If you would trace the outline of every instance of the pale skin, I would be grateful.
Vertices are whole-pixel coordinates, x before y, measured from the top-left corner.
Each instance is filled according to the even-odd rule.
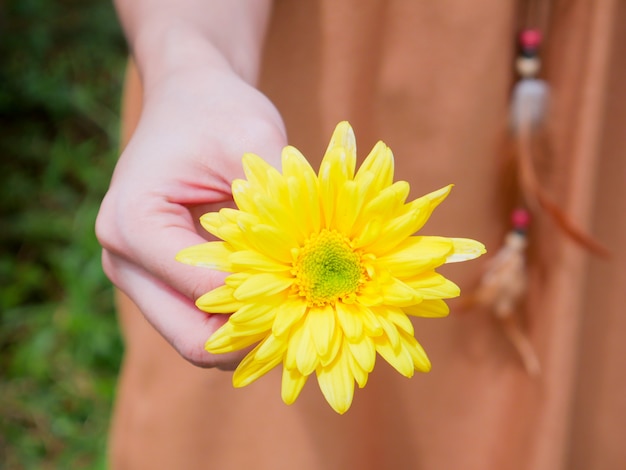
[[[255,88],[262,44],[271,6],[269,0],[191,0],[172,2],[168,0],[116,0],[116,7],[144,85],[143,108],[137,129],[121,155],[97,218],[96,233],[103,247],[103,267],[112,282],[135,302],[147,319],[183,358],[198,366],[231,369],[242,359],[243,353],[212,355],[204,350],[205,340],[226,321],[223,315],[209,315],[197,309],[193,300],[223,283],[224,273],[180,264],[174,258],[180,249],[206,241],[196,223],[200,214],[232,205],[230,185],[234,179],[243,177],[241,158],[246,151],[256,153],[276,167],[280,168],[280,152],[287,142],[281,117],[270,101]]]

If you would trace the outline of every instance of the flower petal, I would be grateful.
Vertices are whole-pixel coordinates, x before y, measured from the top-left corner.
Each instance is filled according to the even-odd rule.
[[[433,271],[422,274],[411,279],[405,280],[406,283],[414,289],[425,299],[433,299],[452,298],[456,297],[460,294],[460,290],[458,286],[440,274]]]
[[[244,154],[243,161],[243,165],[247,180],[250,184],[250,191],[262,196],[264,202],[277,202],[281,212],[289,209],[279,202],[286,200],[288,195],[286,181],[285,177],[276,169],[260,157],[252,153]],[[257,210],[268,210],[257,202]]]
[[[249,250],[241,250],[235,252],[230,255],[229,259],[232,265],[229,271],[240,270],[252,270],[262,272],[281,272],[288,271],[292,268],[290,264],[280,263],[273,259],[268,257],[257,251]]]
[[[240,350],[258,342],[264,337],[266,333],[249,334],[247,330],[243,330],[236,327],[232,323],[227,322],[214,333],[205,343],[205,350],[213,354],[220,354]]]
[[[347,160],[347,168],[351,169],[350,174],[351,179],[354,174],[354,168],[356,164],[356,139],[352,128],[347,121],[341,121],[335,128],[326,151],[327,154],[336,148],[341,148],[345,152]]]
[[[403,307],[403,310],[407,315],[430,318],[439,318],[447,316],[449,313],[449,307],[442,299],[427,299],[415,305],[407,307]]]
[[[366,197],[367,202],[375,195],[393,183],[394,169],[394,162],[393,155],[388,146],[379,140],[362,163],[355,177],[355,181],[361,186],[366,186],[368,190]],[[374,177],[370,182],[370,175]]]
[[[374,338],[374,342],[377,352],[393,367],[400,373],[406,377],[412,377],[415,369],[413,358],[409,351],[403,347],[394,347],[384,336]]]
[[[357,246],[367,246],[367,243],[363,241],[372,238],[360,232],[365,232],[369,221],[374,218],[383,219],[387,221],[395,215],[405,202],[410,190],[409,184],[403,181],[399,181],[381,191],[363,207],[358,221],[354,224],[351,236],[360,240]]]
[[[292,277],[286,277],[271,273],[262,273],[260,274],[253,274],[238,287],[234,291],[233,296],[238,300],[243,301],[251,299],[255,297],[264,296],[269,296],[277,294],[289,288],[293,283]]]
[[[376,349],[372,338],[368,336],[364,336],[360,341],[354,342],[348,341],[345,343],[355,360],[364,371],[369,373],[373,370],[376,358]]]
[[[363,321],[359,313],[360,310],[357,304],[345,304],[342,302],[337,302],[335,306],[338,321],[345,336],[352,341],[356,341],[362,338],[363,334]]]
[[[255,353],[255,360],[262,362],[270,361],[274,356],[279,355],[282,361],[284,352],[287,347],[287,341],[283,338],[277,338],[274,334],[269,334],[259,345]]]
[[[250,246],[267,256],[276,260],[282,263],[291,263],[292,260],[291,249],[294,245],[294,241],[288,234],[272,226],[261,224],[257,224],[252,226],[242,227],[244,235]]]
[[[380,337],[376,337],[376,341],[383,341],[388,344],[392,347],[394,351],[398,351],[401,348],[400,337],[397,327],[391,322],[381,315],[377,315],[379,321],[384,331],[384,335]],[[384,337],[387,340],[383,340]]]
[[[263,332],[267,332],[270,330],[275,318],[275,305],[268,303],[247,303],[229,318],[229,322],[234,325],[238,325],[243,328],[247,329],[250,333]]]
[[[234,387],[239,388],[246,386],[258,379],[260,377],[268,372],[279,364],[282,360],[282,356],[278,355],[274,357],[268,362],[261,362],[256,360],[255,357],[257,347],[246,356],[239,365],[234,372],[232,380]]]
[[[405,205],[398,216],[383,224],[382,233],[385,235],[377,241],[366,248],[374,253],[381,254],[387,253],[400,244],[404,239],[418,231],[426,222],[434,210],[448,195],[453,185],[449,185],[415,200]]]
[[[244,304],[233,297],[234,290],[231,286],[223,285],[203,295],[196,300],[196,306],[201,310],[210,313],[232,313],[236,311],[244,305]]]
[[[329,305],[322,308],[313,308],[308,311],[305,327],[309,330],[318,355],[321,357],[327,356],[331,347],[331,342],[333,338],[335,327],[335,313],[333,308]]]
[[[319,386],[326,400],[337,413],[344,414],[350,407],[353,399],[354,391],[354,377],[351,371],[348,357],[346,351],[342,348],[334,362],[325,367],[321,366],[317,368],[317,377]]]
[[[405,313],[403,308],[392,307],[388,306],[373,308],[376,314],[384,318],[409,335],[413,335],[414,331],[414,328],[412,323]]]
[[[369,372],[365,371],[351,354],[347,355],[349,365],[351,373],[353,376],[359,387],[359,388],[363,388],[367,384]]]
[[[443,264],[453,249],[453,245],[450,239],[442,237],[424,236],[414,236],[406,239],[391,251],[382,256],[377,258],[376,264],[389,271],[395,277],[402,278],[415,275],[422,271],[432,269]]]
[[[296,353],[295,360],[298,370],[304,375],[310,375],[316,368],[319,363],[319,357],[312,338],[311,331],[305,327],[306,323],[306,320],[300,324],[300,335],[294,334],[289,344],[289,349],[294,348]],[[299,338],[299,341],[294,341],[295,338]]]
[[[396,306],[400,307],[412,305],[422,300],[421,295],[408,285],[396,278],[393,278],[388,282],[382,285],[382,292],[385,305]]]
[[[452,263],[465,261],[477,258],[486,252],[485,246],[481,243],[475,240],[463,238],[452,238],[448,239],[453,243],[453,253],[446,258],[446,263]]]
[[[403,332],[400,332],[402,338],[403,346],[412,358],[415,369],[421,372],[429,372],[431,369],[431,363],[423,348],[417,340],[413,336]]]
[[[307,311],[307,307],[306,303],[298,298],[294,299],[290,299],[276,306],[274,323],[272,329],[273,334],[277,336],[281,336],[291,328],[295,324],[301,320]]]
[[[293,224],[301,229],[303,238],[298,240],[300,243],[312,233],[317,233],[320,229],[320,208],[318,194],[318,180],[316,174],[304,156],[295,148],[288,146],[283,149],[282,158],[282,165],[288,188],[293,219]]]
[[[303,375],[296,369],[292,369],[284,368],[282,376],[281,395],[283,402],[289,405],[295,402],[308,378],[308,375]]]

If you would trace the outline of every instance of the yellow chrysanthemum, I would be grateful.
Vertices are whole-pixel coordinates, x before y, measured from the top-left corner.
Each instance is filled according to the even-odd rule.
[[[238,209],[225,209],[200,217],[203,228],[223,241],[210,242],[183,250],[177,257],[179,261],[232,273],[226,279],[224,285],[200,297],[196,305],[203,311],[214,314],[232,313],[229,319],[206,343],[206,351],[217,354],[239,350],[258,343],[239,365],[233,376],[234,387],[243,387],[282,363],[282,398],[288,405],[295,401],[309,376],[315,372],[321,390],[329,404],[339,413],[345,413],[351,405],[355,383],[364,386],[379,354],[404,376],[411,377],[415,370],[426,372],[432,367],[423,349],[414,337],[414,327],[408,316],[443,317],[449,313],[443,299],[459,296],[459,287],[434,271],[439,265],[476,258],[486,251],[481,243],[468,239],[412,235],[424,225],[434,209],[450,193],[451,185],[407,203],[409,184],[403,181],[393,182],[394,164],[391,151],[382,141],[377,144],[355,174],[356,150],[354,133],[346,121],[336,127],[317,176],[301,152],[289,145],[282,152],[282,174],[255,155],[248,154],[242,159],[247,180],[233,181],[232,190]]]

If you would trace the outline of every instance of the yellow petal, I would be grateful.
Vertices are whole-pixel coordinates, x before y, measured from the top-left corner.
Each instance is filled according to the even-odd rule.
[[[360,248],[368,246],[378,240],[381,235],[383,224],[383,220],[381,216],[374,216],[367,221],[362,229],[358,229],[359,233],[354,235],[354,248]],[[357,230],[355,225],[353,233]]]
[[[265,304],[261,303],[248,303],[235,312],[228,320],[234,325],[238,325],[253,333],[270,330],[275,318],[275,305],[269,303]]]
[[[231,185],[232,196],[237,206],[242,212],[254,214],[256,211],[256,205],[254,199],[254,192],[250,188],[250,183],[244,180],[239,179],[235,179]]]
[[[346,155],[350,162],[348,166],[354,167],[356,163],[356,139],[352,128],[347,120],[338,123],[332,135],[326,151],[326,154],[338,147],[344,149]],[[352,173],[355,172],[353,168]]]
[[[425,299],[433,299],[452,298],[456,297],[460,294],[460,290],[458,286],[440,274],[433,271],[430,271],[405,281],[405,282],[414,289]]]
[[[233,294],[235,289],[241,285],[253,275],[251,273],[241,272],[234,272],[226,277],[224,282],[229,287],[233,288]]]
[[[205,349],[209,352],[215,354],[220,354],[239,350],[247,347],[260,341],[266,334],[265,332],[253,334],[249,334],[247,330],[238,329],[228,321],[214,333],[205,343]]]
[[[460,238],[452,238],[448,239],[453,243],[453,253],[447,257],[446,262],[447,263],[461,262],[477,258],[486,252],[485,246],[481,243],[472,239]]]
[[[321,208],[319,202],[317,180],[311,181],[299,179],[295,177],[289,177],[287,181],[289,190],[292,221],[292,225],[300,231],[296,241],[299,246],[313,233],[319,232],[321,225]]]
[[[430,299],[429,300],[425,300],[415,305],[407,307],[403,307],[403,311],[408,315],[430,318],[439,318],[447,316],[449,313],[449,307],[442,299]]]
[[[255,196],[260,195],[265,196],[262,200],[277,201],[285,201],[287,197],[287,191],[286,180],[280,172],[261,158],[254,154],[244,154],[243,161],[244,170],[247,179],[251,186],[251,190],[255,192]],[[280,204],[279,210],[286,210],[284,204]],[[257,203],[257,209],[263,209],[263,207]]]
[[[377,258],[376,264],[389,271],[395,277],[402,278],[418,274],[422,271],[432,269],[443,264],[453,249],[453,245],[449,239],[443,237],[421,236],[414,236],[406,239],[391,251],[382,256]]]
[[[283,402],[289,405],[295,402],[307,380],[308,376],[302,374],[296,369],[290,369],[284,368],[282,376],[281,395]]]
[[[256,251],[250,250],[241,250],[231,254],[229,259],[232,264],[232,268],[227,271],[242,270],[251,270],[263,272],[280,272],[289,271],[291,268],[290,264],[280,263]]]
[[[400,209],[405,202],[410,190],[410,187],[408,183],[404,181],[398,181],[384,189],[364,207],[363,218],[367,219],[370,216],[376,214],[383,214],[388,217],[393,217],[399,208]]]
[[[369,373],[364,370],[361,367],[354,357],[352,355],[348,355],[348,360],[350,368],[351,373],[359,387],[359,388],[363,388],[367,383]]]
[[[269,196],[261,194],[255,194],[253,197],[256,208],[254,214],[258,216],[258,220],[252,224],[243,224],[242,220],[238,223],[242,230],[259,225],[265,225],[273,227],[279,227],[283,234],[282,238],[289,240],[289,245],[294,246],[296,241],[300,236],[300,230],[293,222],[293,212],[288,204],[289,196],[286,191],[285,197]]]
[[[369,336],[378,336],[383,334],[383,329],[381,324],[377,316],[372,312],[370,308],[365,306],[359,305],[360,309],[361,317],[365,331]]]
[[[302,326],[301,329],[301,334],[297,336],[294,334],[291,338],[295,338],[299,336],[299,340],[296,344],[294,340],[290,341],[289,348],[294,348],[296,353],[295,360],[298,370],[304,375],[310,375],[316,368],[319,362],[319,357],[312,339],[310,330]]]
[[[339,351],[344,338],[342,332],[340,328],[335,327],[334,330],[333,335],[330,340],[330,344],[327,353],[319,358],[321,366],[327,366],[333,361],[334,361]]]
[[[383,341],[391,346],[396,353],[401,347],[400,340],[400,335],[396,326],[391,322],[381,315],[376,315],[384,331],[384,335],[380,337],[376,337],[376,341]],[[382,339],[386,337],[386,340]]]
[[[274,335],[281,336],[302,319],[307,310],[307,304],[299,298],[295,298],[289,299],[279,304],[275,309],[275,318],[272,330]]]
[[[294,246],[294,239],[284,232],[272,226],[261,224],[245,227],[245,236],[250,246],[261,252],[261,253],[282,263],[291,263],[292,259],[291,250]]]
[[[361,165],[354,179],[361,185],[365,185],[370,180],[368,174],[374,176],[373,180],[367,184],[368,188],[372,194],[376,194],[393,183],[394,169],[394,161],[392,151],[382,141],[378,141]]]
[[[196,306],[203,311],[210,313],[230,313],[234,312],[243,306],[243,303],[233,297],[234,290],[231,286],[223,285],[203,295],[196,300]]]
[[[277,355],[279,355],[282,361],[284,352],[287,347],[287,343],[286,339],[278,338],[274,334],[269,334],[259,345],[255,353],[255,359],[261,362],[265,362],[269,361]]]
[[[377,315],[381,316],[399,328],[400,330],[405,332],[410,335],[413,335],[414,331],[413,325],[411,321],[407,316],[402,308],[400,308],[389,306],[381,306],[373,309]]]
[[[253,382],[263,375],[265,374],[278,365],[281,361],[282,357],[279,355],[266,362],[260,362],[255,359],[256,349],[248,354],[242,361],[234,372],[232,381],[234,387],[238,388],[246,386]]]
[[[306,158],[302,154],[298,149],[292,146],[287,146],[282,149],[281,157],[283,173],[284,177],[294,177],[298,179],[303,179],[313,181],[317,179],[317,175]]]
[[[344,334],[349,340],[354,341],[361,339],[363,335],[363,321],[359,314],[359,307],[355,304],[345,304],[341,302],[337,302],[335,307],[339,323]]]
[[[350,407],[353,399],[354,391],[354,378],[350,369],[349,360],[343,349],[337,356],[334,362],[325,367],[321,366],[317,368],[317,377],[319,386],[326,400],[337,413],[344,414]]]
[[[233,268],[229,260],[229,258],[233,251],[232,247],[228,244],[224,242],[209,242],[182,249],[176,256],[176,260],[183,263],[193,265],[200,266],[227,272],[232,272]]]
[[[376,242],[366,248],[374,253],[382,255],[390,251],[401,243],[404,239],[418,231],[426,222],[434,210],[448,195],[453,185],[449,185],[415,200],[408,204],[400,211],[400,215],[385,223],[382,228],[383,237]]]
[[[337,205],[337,201],[342,187],[349,177],[345,164],[346,156],[344,151],[340,148],[334,148],[326,154],[320,168],[318,182],[319,180],[319,197],[322,213],[323,227],[328,228],[334,227],[335,215]]]
[[[401,281],[393,277],[390,282],[384,284],[382,290],[384,300],[384,304],[394,306],[402,307],[412,305],[420,301],[422,298],[413,288]]]
[[[393,367],[400,373],[406,377],[413,377],[415,367],[414,365],[413,358],[407,349],[401,346],[394,348],[384,336],[374,338],[374,341],[377,352]]]
[[[297,149],[288,146],[283,149],[282,158],[283,169],[288,188],[293,219],[293,225],[297,226],[301,230],[303,238],[298,240],[300,243],[312,233],[317,233],[320,229],[320,208],[318,194],[318,181],[317,176],[306,159]]]
[[[261,296],[269,296],[277,294],[289,288],[293,283],[293,279],[289,277],[280,276],[276,274],[268,273],[262,273],[260,274],[253,274],[238,287],[236,289],[233,295],[236,299],[242,301]]]
[[[403,345],[405,349],[410,355],[413,361],[414,366],[416,370],[423,372],[429,372],[431,369],[431,364],[426,353],[422,347],[416,339],[411,335],[406,334],[401,332],[402,339]]]
[[[329,305],[322,308],[313,308],[308,311],[305,328],[309,330],[318,355],[325,358],[331,348],[331,341],[333,337],[335,328],[335,314],[333,308]]]
[[[355,342],[348,341],[345,343],[354,359],[365,372],[371,372],[374,368],[376,357],[376,351],[374,343],[371,337],[365,336],[359,341]]]
[[[349,180],[344,183],[342,187],[340,187],[336,202],[336,208],[334,225],[339,232],[346,234],[351,234],[353,225],[358,218],[361,208],[361,201],[357,196],[359,188],[354,181]]]

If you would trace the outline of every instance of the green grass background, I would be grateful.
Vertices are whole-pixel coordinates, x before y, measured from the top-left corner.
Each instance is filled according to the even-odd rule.
[[[106,469],[105,449],[108,424],[122,350],[112,299],[112,290],[100,267],[100,249],[93,228],[100,201],[107,187],[117,154],[119,99],[126,49],[110,0],[7,0],[0,5],[0,469]]]

